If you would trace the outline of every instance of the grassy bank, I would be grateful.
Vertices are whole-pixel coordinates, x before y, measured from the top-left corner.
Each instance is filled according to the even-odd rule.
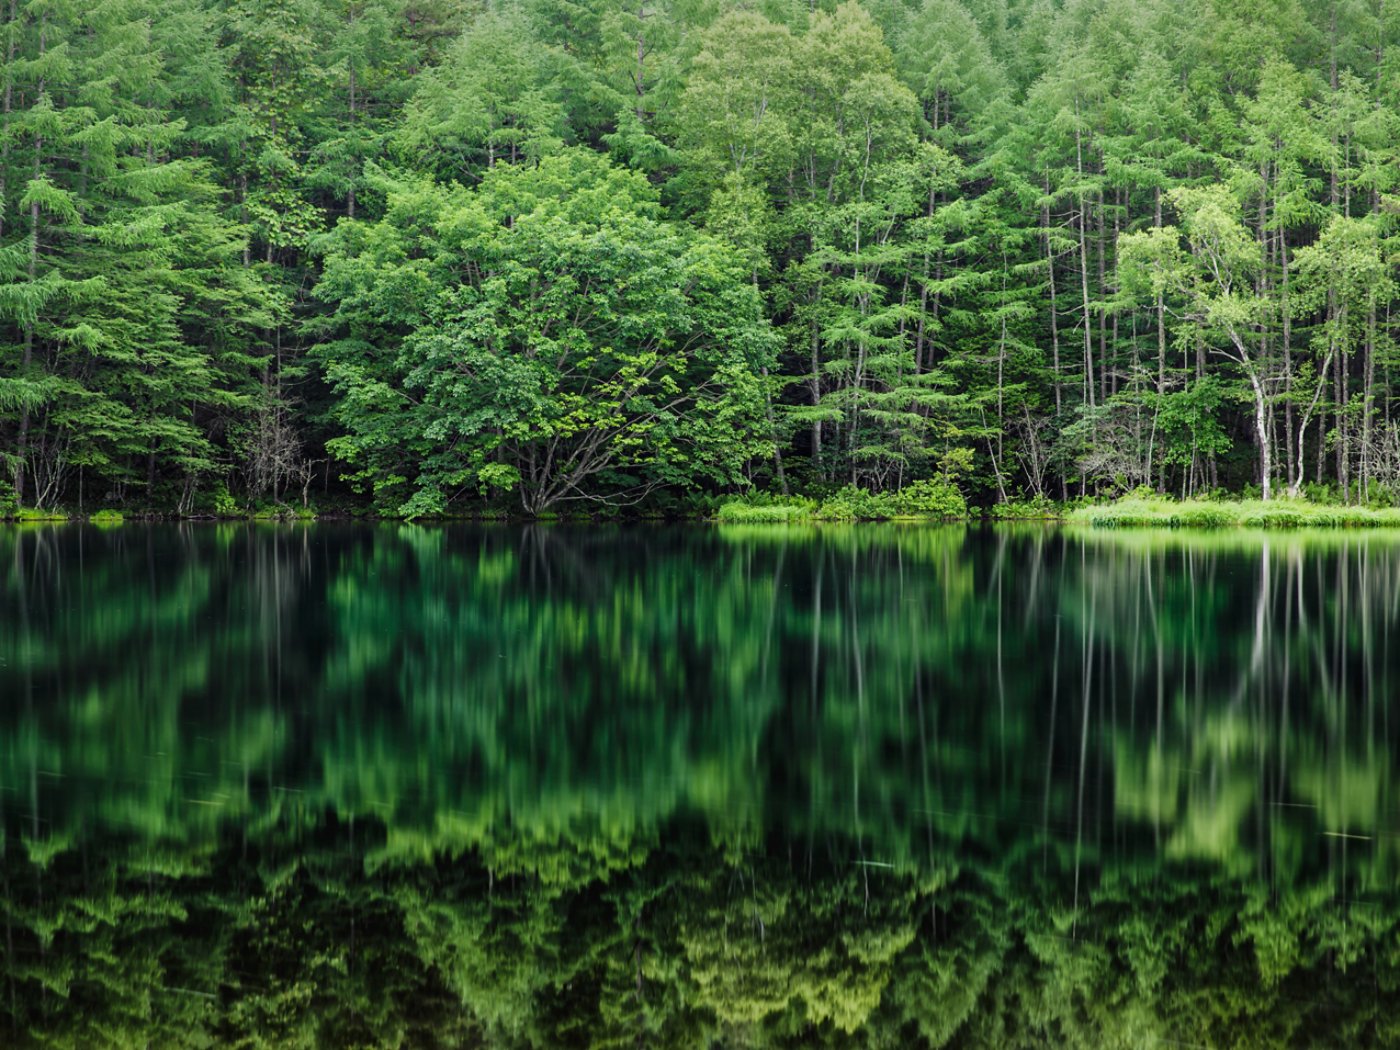
[[[786,524],[827,521],[958,521],[969,517],[966,501],[954,482],[934,479],[916,482],[897,492],[875,493],[849,486],[832,493],[821,500],[801,497],[778,497],[756,494],[722,503],[714,514],[715,521],[731,524]]]
[[[47,523],[62,522],[72,520],[72,516],[65,511],[52,509],[41,510],[0,506],[0,522],[17,523]]]
[[[1082,507],[1070,512],[1067,517],[1070,522],[1101,528],[1152,527],[1217,528],[1226,527],[1269,528],[1338,527],[1400,527],[1400,508],[1375,509],[1357,506],[1317,504],[1293,499],[1213,501],[1175,501],[1164,499],[1126,498],[1115,503]]]
[[[654,520],[709,520],[732,525],[809,525],[826,522],[948,522],[980,517],[1002,523],[1059,521],[1101,529],[1130,528],[1281,529],[1304,528],[1400,528],[1400,508],[1376,508],[1294,500],[1180,500],[1134,494],[1111,503],[1071,506],[1040,499],[970,510],[955,483],[934,480],[916,483],[898,492],[874,493],[848,487],[831,493],[821,499],[756,493],[724,501],[716,507],[663,516]],[[180,516],[102,510],[86,516],[60,510],[40,511],[0,507],[0,521],[24,523],[79,521],[108,526],[131,522],[190,520]],[[315,521],[319,516],[316,511],[279,507],[210,516],[224,521],[282,522]],[[446,521],[517,521],[502,512],[489,512],[432,519]],[[534,519],[541,522],[599,520],[551,514]],[[367,520],[394,520],[371,514],[343,515],[332,512],[330,516]]]

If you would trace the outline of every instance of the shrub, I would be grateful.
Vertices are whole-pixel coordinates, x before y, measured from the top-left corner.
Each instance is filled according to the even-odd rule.
[[[91,515],[89,520],[92,524],[100,526],[110,526],[123,524],[124,516],[121,512],[113,510],[101,510]]]
[[[951,482],[940,479],[927,479],[914,482],[890,496],[897,516],[904,516],[935,519],[965,518],[967,514],[966,502],[960,490]]]
[[[967,514],[966,502],[962,494],[952,482],[941,479],[928,479],[915,482],[896,492],[873,493],[855,486],[846,486],[826,498],[816,512],[816,517],[821,520],[846,521],[873,521],[905,518],[940,520],[965,518]]]
[[[1147,502],[1158,502],[1167,503],[1171,502],[1170,497],[1159,492],[1151,486],[1143,484],[1122,495],[1120,502],[1132,501]]]
[[[987,516],[995,520],[1008,521],[1051,520],[1064,518],[1069,510],[1043,495],[1038,495],[1030,499],[994,504],[987,511]]]
[[[1342,502],[1339,487],[1331,483],[1306,482],[1303,486],[1303,496],[1309,503],[1317,505],[1336,505]]]
[[[238,502],[229,491],[226,482],[220,481],[212,490],[205,504],[214,515],[225,518],[237,517],[241,515],[241,509]]]
[[[893,504],[887,495],[873,493],[853,485],[848,485],[827,497],[816,511],[816,518],[823,520],[846,521],[867,521],[886,520],[896,515]]]
[[[955,484],[947,480],[937,478],[914,482],[897,492],[876,493],[851,485],[830,494],[818,504],[815,500],[799,497],[782,497],[764,493],[755,493],[723,503],[713,515],[718,521],[730,523],[793,523],[813,520],[832,521],[878,521],[895,519],[943,520],[964,518],[968,515],[965,499]]]

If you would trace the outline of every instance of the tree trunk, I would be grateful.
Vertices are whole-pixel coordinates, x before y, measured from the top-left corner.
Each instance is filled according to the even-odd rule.
[[[16,500],[18,504],[23,505],[26,483],[26,461],[31,423],[31,411],[27,401],[22,409],[17,439],[17,465],[15,477]],[[30,246],[27,269],[29,285],[33,285],[36,279],[40,242],[39,205],[37,199],[30,205]],[[35,331],[33,322],[27,322],[24,327],[21,369],[26,376],[32,367]],[[34,138],[34,178],[38,180],[42,171],[43,137],[37,133]],[[47,11],[41,19],[38,53],[42,60],[46,49],[47,25]],[[45,79],[41,77],[37,86],[37,95],[43,96],[46,84]]]
[[[1087,199],[1081,192],[1079,196],[1078,224],[1082,307],[1082,323],[1084,348],[1084,377],[1085,401],[1092,408],[1096,403],[1094,388],[1095,384],[1092,341],[1092,327],[1089,292],[1089,271],[1086,223]],[[1078,174],[1082,184],[1083,170],[1081,131],[1077,126],[1075,135]]]

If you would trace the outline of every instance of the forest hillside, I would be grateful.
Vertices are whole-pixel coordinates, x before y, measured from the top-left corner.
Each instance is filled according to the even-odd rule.
[[[537,516],[566,510],[683,512],[719,495],[757,491],[822,497],[850,486],[874,494],[954,481],[971,503],[1109,496],[1145,487],[1178,496],[1299,494],[1381,504],[1400,498],[1400,421],[1395,414],[1400,6],[1373,0],[855,0],[838,4],[756,0],[0,0],[0,503],[27,508],[219,513],[274,506],[354,507],[417,517],[494,508]]]

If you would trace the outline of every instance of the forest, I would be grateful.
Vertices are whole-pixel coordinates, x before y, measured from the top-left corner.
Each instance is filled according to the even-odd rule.
[[[974,506],[1095,499],[1131,492],[1388,505],[1400,500],[1400,421],[1396,412],[1400,5],[1352,0],[496,0],[0,0],[0,510],[231,515],[258,509],[353,510],[410,518],[482,513],[692,514],[723,496],[879,497],[950,491]]]

